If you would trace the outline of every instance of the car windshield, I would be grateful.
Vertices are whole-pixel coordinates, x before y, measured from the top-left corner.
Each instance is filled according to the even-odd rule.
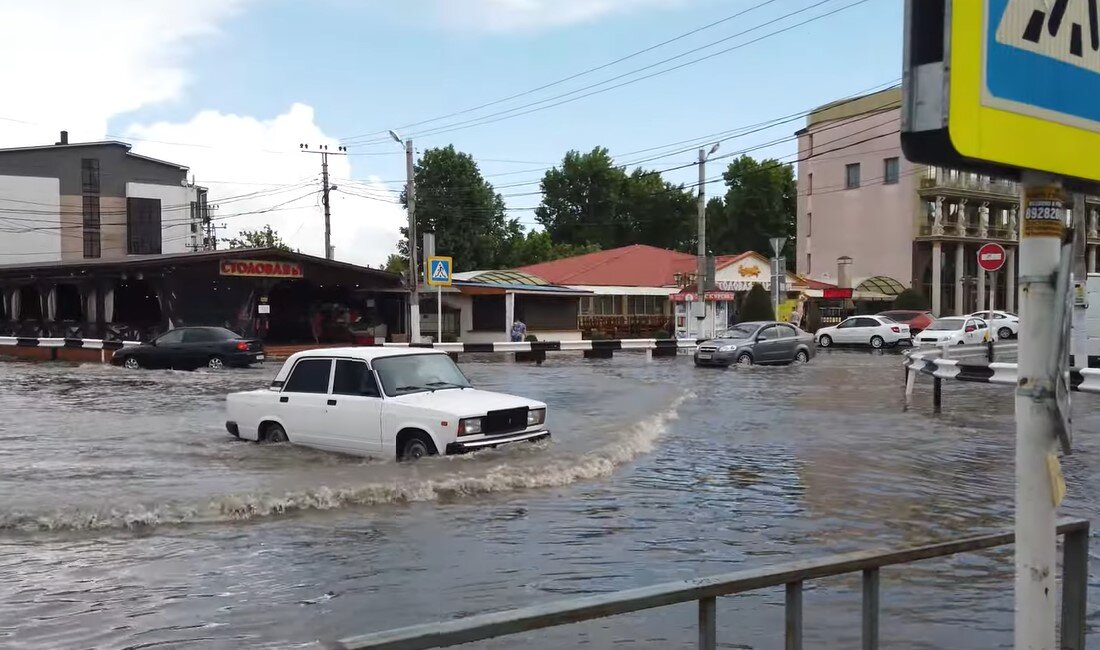
[[[470,388],[470,383],[450,357],[444,354],[420,354],[378,358],[373,363],[386,394],[390,396],[452,388]]]
[[[721,338],[734,339],[744,339],[752,337],[758,329],[758,325],[747,324],[743,323],[734,326],[728,329]]]
[[[957,318],[947,318],[934,321],[927,329],[933,331],[949,331],[962,329],[964,324],[964,320]]]

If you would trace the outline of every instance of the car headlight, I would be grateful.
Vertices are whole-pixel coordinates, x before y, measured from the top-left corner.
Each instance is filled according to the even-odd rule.
[[[736,344],[727,344],[719,347],[718,350],[721,352],[729,352],[734,351],[738,348]]]
[[[467,435],[473,435],[482,433],[482,417],[476,417],[474,418],[467,418],[459,421],[458,432],[458,436]]]
[[[540,425],[544,423],[546,412],[545,408],[540,408],[536,409],[530,409],[528,412],[527,421],[527,425],[530,426]]]

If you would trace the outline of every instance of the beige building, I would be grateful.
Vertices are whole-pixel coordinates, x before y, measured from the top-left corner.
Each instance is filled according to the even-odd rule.
[[[809,115],[806,127],[797,133],[799,144],[797,226],[797,271],[816,280],[836,283],[837,259],[850,256],[854,284],[873,276],[885,276],[921,290],[929,298],[933,312],[939,315],[968,313],[991,306],[1015,310],[1016,258],[1019,218],[1019,189],[1016,183],[965,172],[910,163],[902,154],[900,140],[900,90],[894,89],[822,106]],[[977,270],[977,249],[988,241],[1003,244],[1009,256],[993,288],[993,279]],[[1100,244],[1100,199],[1088,198],[1089,270],[1097,271],[1097,249]]]

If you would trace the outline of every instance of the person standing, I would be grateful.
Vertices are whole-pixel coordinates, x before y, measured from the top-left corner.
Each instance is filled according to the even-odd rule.
[[[312,315],[310,324],[311,326],[311,331],[316,344],[319,344],[323,331],[324,315],[321,309],[317,309]]]

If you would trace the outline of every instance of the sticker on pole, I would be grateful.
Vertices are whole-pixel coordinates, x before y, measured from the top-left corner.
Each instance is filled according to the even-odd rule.
[[[427,266],[428,270],[427,279],[428,286],[437,286],[439,287],[452,285],[452,271],[453,263],[451,257],[437,256],[432,256],[427,259]]]
[[[1022,237],[1048,237],[1061,239],[1064,233],[1066,217],[1064,206],[1064,198],[1061,189],[1053,186],[1029,188],[1026,193],[1026,206],[1023,217],[1022,232]]]
[[[1006,251],[1002,245],[995,243],[987,243],[980,247],[977,254],[979,267],[986,272],[994,272],[998,271],[1004,266],[1006,258]]]

